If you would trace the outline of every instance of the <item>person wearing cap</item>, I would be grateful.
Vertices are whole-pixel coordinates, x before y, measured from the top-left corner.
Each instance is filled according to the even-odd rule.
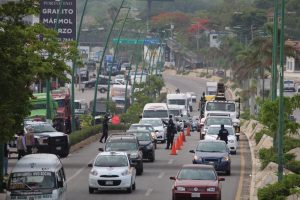
[[[169,121],[167,122],[163,121],[164,124],[167,125],[167,145],[165,149],[169,149],[169,148],[171,144],[171,149],[172,147],[174,138],[174,134],[177,132],[176,127],[173,121],[172,116],[173,115],[169,115]]]
[[[104,138],[105,142],[104,140],[105,143],[108,137],[108,124],[110,117],[109,119],[109,115],[110,114],[106,113],[103,120],[102,127],[102,136],[99,141],[101,143],[103,143],[102,139],[103,140]]]
[[[229,133],[227,129],[224,128],[224,124],[221,124],[221,130],[220,128],[219,133],[217,139],[218,140],[219,139],[225,141],[227,145],[228,141],[228,137]]]

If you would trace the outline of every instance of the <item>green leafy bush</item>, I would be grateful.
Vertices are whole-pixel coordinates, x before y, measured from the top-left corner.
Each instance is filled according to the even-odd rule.
[[[250,120],[250,109],[246,109],[242,112],[241,113],[241,118],[245,120]]]
[[[275,183],[276,184],[269,185],[265,187],[258,190],[258,199],[261,200],[271,200],[269,199],[278,200],[282,200],[287,199],[285,198],[291,194],[292,194],[291,189],[295,188],[300,186],[300,175],[292,174],[288,175],[283,178],[283,181]]]
[[[293,160],[286,162],[286,163],[285,167],[291,171],[297,174],[300,174],[300,161],[294,160]]]
[[[258,144],[264,134],[265,134],[269,136],[273,137],[273,135],[269,129],[264,128],[260,131],[255,133],[255,138],[256,144]]]
[[[284,152],[286,152],[290,151],[290,150],[295,148],[300,147],[300,140],[295,138],[292,138],[288,136],[285,136],[284,139]]]
[[[264,148],[259,151],[259,157],[261,161],[261,169],[264,169],[270,162],[274,162],[277,163],[278,159],[277,154],[275,152],[274,148],[266,149]],[[284,159],[285,163],[287,163],[293,160],[295,156],[292,154],[284,154]],[[290,170],[287,166],[285,167]]]

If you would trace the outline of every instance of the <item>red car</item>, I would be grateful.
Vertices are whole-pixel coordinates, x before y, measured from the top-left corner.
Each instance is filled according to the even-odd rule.
[[[220,181],[224,181],[226,178],[219,178],[213,166],[209,165],[196,164],[187,164],[182,167],[178,173],[176,177],[170,177],[171,180],[175,180],[174,184],[172,188],[172,199],[175,200],[200,199],[221,200],[221,185]]]

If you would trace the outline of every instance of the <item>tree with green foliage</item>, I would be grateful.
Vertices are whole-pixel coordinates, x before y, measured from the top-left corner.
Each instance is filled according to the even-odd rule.
[[[1,90],[0,103],[0,116],[1,120],[0,125],[1,132],[0,137],[0,141],[8,141],[15,133],[21,129],[24,118],[30,114],[31,107],[30,102],[32,95],[31,85],[38,80],[45,80],[51,77],[57,77],[62,80],[67,80],[64,73],[70,71],[65,61],[71,60],[77,56],[77,50],[74,44],[70,42],[60,43],[57,38],[58,34],[54,31],[46,28],[40,24],[36,24],[31,26],[24,23],[22,19],[27,15],[39,13],[39,0],[27,0],[18,2],[10,2],[0,6],[0,60],[1,64],[0,77],[0,86]]]

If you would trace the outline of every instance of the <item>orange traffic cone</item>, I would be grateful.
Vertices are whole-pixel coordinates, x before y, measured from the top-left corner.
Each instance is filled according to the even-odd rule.
[[[186,136],[191,136],[190,131],[190,126],[187,127],[187,132]]]
[[[177,147],[176,141],[174,141],[171,148],[171,151],[170,155],[177,155],[176,150],[176,145]]]
[[[181,137],[177,137],[176,144],[176,150],[181,150],[181,146],[179,138]]]
[[[179,137],[178,136],[180,147],[184,146],[183,145],[183,142],[182,137],[180,134]]]
[[[185,142],[186,142],[185,134],[183,132],[181,133],[182,137],[182,141]]]

